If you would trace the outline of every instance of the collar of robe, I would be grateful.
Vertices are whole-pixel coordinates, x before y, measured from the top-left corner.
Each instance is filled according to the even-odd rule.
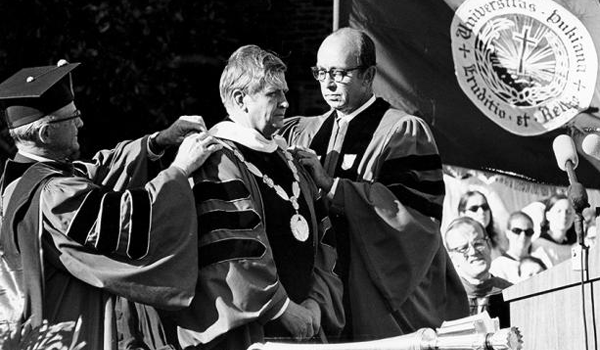
[[[215,137],[229,140],[243,145],[253,150],[266,153],[272,153],[279,147],[286,148],[287,146],[284,139],[278,135],[274,135],[272,139],[267,139],[259,132],[254,129],[243,126],[232,121],[222,121],[213,126],[209,131],[210,134]]]

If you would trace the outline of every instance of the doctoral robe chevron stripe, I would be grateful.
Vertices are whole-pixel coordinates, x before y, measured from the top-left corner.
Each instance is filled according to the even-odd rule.
[[[150,238],[152,211],[151,199],[148,193],[143,189],[133,189],[128,191],[130,196],[131,204],[131,215],[129,235],[129,240],[127,248],[127,255],[133,259],[140,259],[144,257],[148,254],[150,243]]]
[[[198,183],[194,187],[194,196],[199,202],[210,200],[232,201],[249,198],[250,193],[241,180],[232,180],[217,183],[206,181]]]
[[[258,241],[250,239],[228,239],[220,241],[213,242],[199,248],[199,267],[204,268],[212,264],[218,263],[231,260],[244,259],[261,258],[266,251],[266,247]]]
[[[223,181],[217,180],[202,181],[195,184],[193,190],[198,205],[199,225],[199,233],[201,237],[220,230],[254,230],[261,222],[261,217],[253,210],[241,209],[234,205],[226,207],[220,206],[219,203],[243,203],[249,200],[250,193],[245,184],[239,179],[228,179]],[[265,245],[256,240],[248,239],[229,238],[213,242],[199,247],[199,267],[203,268],[209,265],[237,259],[250,259],[262,257],[266,250]],[[208,206],[214,209],[207,210]]]
[[[139,259],[145,256],[149,250],[152,209],[150,196],[144,189],[115,192],[109,192],[104,188],[96,188],[88,193],[77,211],[66,234],[82,245],[91,244],[101,253],[112,253],[117,251],[121,245],[120,241],[122,231],[127,230],[126,254],[133,259]],[[122,206],[123,201],[130,205]]]

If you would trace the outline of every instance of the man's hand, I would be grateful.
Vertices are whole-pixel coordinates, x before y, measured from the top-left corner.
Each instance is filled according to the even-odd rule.
[[[310,171],[311,175],[317,186],[325,192],[329,192],[334,182],[332,177],[328,175],[319,160],[316,153],[312,150],[308,148],[298,146],[294,146],[288,149],[296,159]]]
[[[160,152],[170,146],[181,144],[185,137],[191,133],[205,131],[207,130],[203,117],[194,115],[192,116],[182,116],[175,121],[171,126],[159,132],[157,136],[154,138],[152,146],[154,146],[159,149],[152,149]]]
[[[205,130],[203,132],[191,134],[184,139],[179,148],[178,152],[172,165],[181,169],[187,177],[189,176],[204,163],[209,156],[216,151],[221,149],[222,145],[214,137],[209,135]]]
[[[315,333],[312,320],[313,318],[311,311],[291,301],[290,302],[284,313],[281,315],[280,320],[283,325],[292,335],[296,340],[309,339],[313,337]]]
[[[308,298],[301,303],[301,305],[311,312],[312,323],[313,327],[313,332],[315,335],[319,332],[321,325],[321,311],[319,306],[317,302],[313,299]]]

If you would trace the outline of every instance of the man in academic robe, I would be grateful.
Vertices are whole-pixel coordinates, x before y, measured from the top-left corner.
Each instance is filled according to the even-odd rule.
[[[0,99],[4,103],[7,125],[18,150],[14,159],[6,162],[0,183],[2,223],[0,238],[3,265],[8,271],[4,276],[12,280],[4,286],[15,286],[20,297],[20,321],[29,320],[32,327],[40,326],[45,319],[51,324],[82,319],[78,340],[86,343],[85,350],[111,350],[119,348],[155,348],[168,346],[163,339],[149,339],[162,334],[135,334],[139,329],[156,330],[146,317],[155,317],[154,310],[141,304],[168,309],[184,308],[192,300],[197,275],[196,222],[193,197],[187,177],[214,151],[220,148],[207,133],[201,117],[181,118],[165,130],[133,141],[124,141],[114,149],[97,153],[92,162],[75,162],[79,152],[78,131],[84,123],[75,103],[70,72],[79,65],[66,63],[55,66],[25,68],[0,84]],[[153,163],[165,148],[180,143],[179,151],[169,167],[150,178],[149,173],[158,165]],[[133,323],[133,317],[145,318]]]
[[[510,311],[508,303],[503,302],[502,290],[512,285],[508,280],[490,274],[491,260],[491,244],[482,225],[477,221],[468,217],[459,217],[451,222],[446,230],[445,239],[447,248],[467,293],[471,316],[486,311],[492,317],[498,317],[501,328],[510,327]]]
[[[318,191],[305,170],[296,163],[280,142],[273,136],[282,125],[288,104],[285,95],[288,89],[284,74],[286,67],[277,56],[254,45],[240,47],[232,54],[221,76],[220,87],[221,98],[228,113],[228,118],[212,127],[209,133],[223,141],[223,149],[213,154],[193,176],[199,224],[198,232],[200,265],[196,295],[190,307],[177,314],[180,344],[187,349],[246,349],[255,342],[263,342],[266,338],[309,339],[315,336],[337,335],[344,323],[341,282],[333,272],[336,259],[334,236],[329,229],[331,225],[320,202]]]
[[[468,316],[465,292],[444,248],[439,230],[444,194],[441,161],[431,130],[423,120],[392,107],[389,103],[373,94],[372,85],[376,72],[375,44],[364,32],[343,27],[326,38],[319,48],[313,74],[320,84],[322,95],[332,110],[318,117],[290,118],[281,132],[296,149],[295,155],[310,170],[315,182],[329,202],[333,227],[337,236],[339,259],[336,270],[344,282],[344,303],[347,321],[342,340],[360,340],[388,337],[413,332],[422,327],[438,327],[444,321]]]

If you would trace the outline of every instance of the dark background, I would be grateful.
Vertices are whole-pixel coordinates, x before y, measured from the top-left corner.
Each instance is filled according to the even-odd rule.
[[[287,96],[290,104],[287,115],[309,115],[323,112],[326,108],[309,68],[316,61],[316,52],[321,41],[332,29],[332,0],[205,0],[201,1],[167,0],[136,1],[132,0],[108,1],[13,0],[0,2],[0,78],[1,82],[23,67],[53,65],[60,59],[83,63],[73,73],[77,107],[83,112],[84,126],[79,135],[83,158],[90,158],[98,149],[111,147],[121,140],[134,138],[164,128],[182,114],[201,114],[210,126],[225,116],[218,92],[219,78],[228,56],[241,45],[254,44],[277,53],[288,66],[287,78],[290,91]],[[2,119],[0,127],[0,156],[3,160],[15,151]]]

